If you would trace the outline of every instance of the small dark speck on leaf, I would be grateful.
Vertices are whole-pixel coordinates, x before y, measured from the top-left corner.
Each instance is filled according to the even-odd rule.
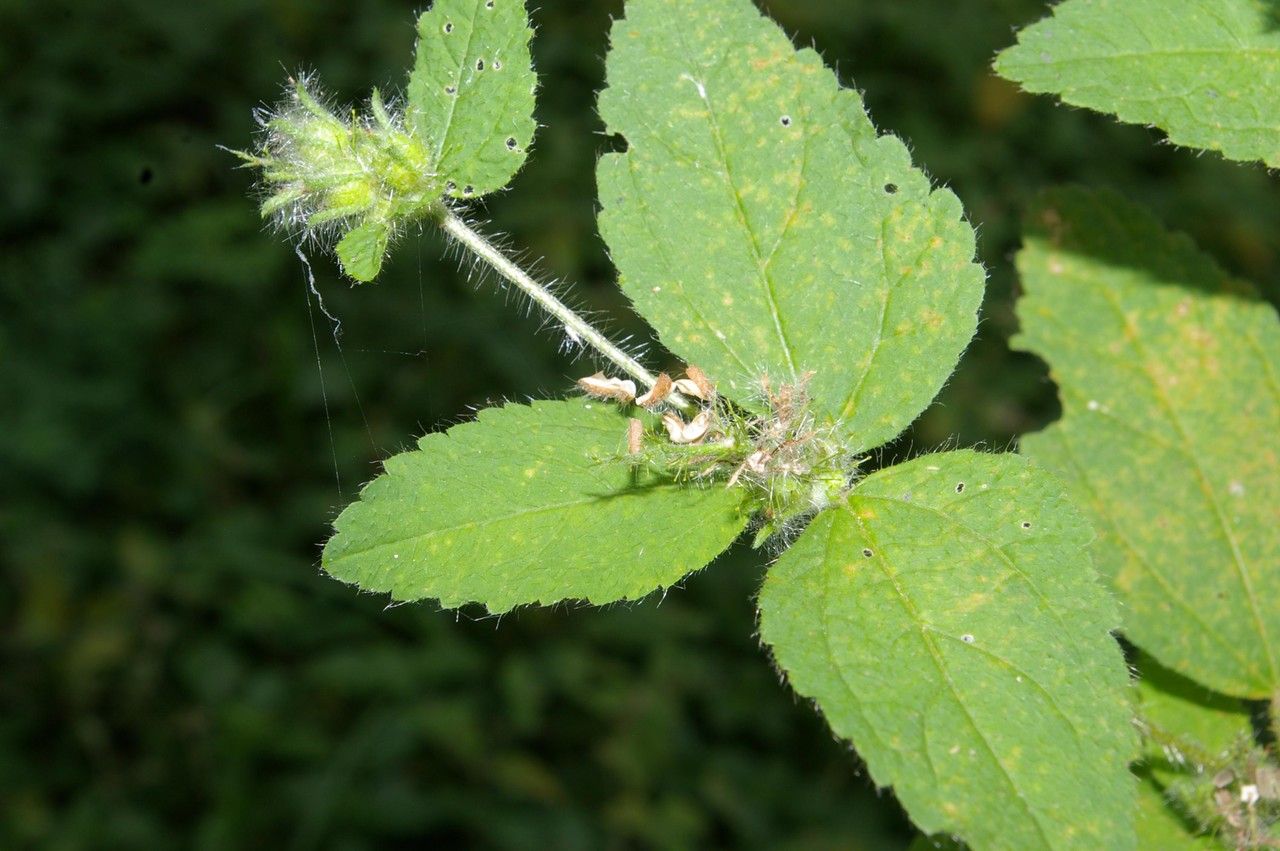
[[[965,643],[970,644],[974,643],[974,636],[971,634],[965,634],[961,636],[961,640]]]
[[[887,183],[884,187],[885,193],[890,195],[895,194],[898,190],[897,185],[893,183]]]
[[[958,482],[955,488],[955,493],[962,493],[965,489],[965,482]]]
[[[456,94],[457,89],[453,86],[446,86],[445,89],[446,94],[453,96],[452,95]]]

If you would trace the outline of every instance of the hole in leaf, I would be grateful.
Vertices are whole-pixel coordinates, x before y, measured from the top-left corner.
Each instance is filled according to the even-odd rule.
[[[451,193],[455,191],[457,187],[456,182],[452,181],[448,181],[445,187],[447,192]]]
[[[476,61],[476,71],[483,71],[485,67],[485,63],[482,57]]]
[[[897,193],[898,189],[897,185],[893,183],[887,183],[884,187],[884,191],[888,194],[892,195]]]
[[[492,10],[495,6],[495,0],[486,0],[485,7]]]
[[[513,137],[508,137],[506,141],[506,146],[509,150],[516,151],[518,144],[517,140]]]
[[[1023,521],[1020,526],[1024,529],[1030,529],[1032,526],[1031,522],[1027,521]]]
[[[457,90],[455,86],[446,86],[444,90],[446,94],[451,96],[456,94]]]
[[[501,70],[502,66],[501,61],[495,58],[492,63],[492,69],[496,71]]]
[[[974,643],[974,636],[971,634],[963,634],[960,639],[965,643],[970,644]]]
[[[862,552],[865,558],[869,558],[873,557],[874,553],[870,548],[864,548]]]
[[[474,194],[474,187],[471,185],[465,185],[462,190],[464,195],[469,195]]]
[[[955,488],[955,492],[959,494],[964,492],[965,488],[965,482],[958,482]]]
[[[449,34],[453,31],[454,27],[453,23],[450,20],[443,25],[443,31],[445,34]]]
[[[792,123],[792,118],[788,115],[784,115],[780,117],[780,122],[783,127],[790,127]]]

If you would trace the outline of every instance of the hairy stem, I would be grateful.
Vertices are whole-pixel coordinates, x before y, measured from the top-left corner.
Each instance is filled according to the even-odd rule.
[[[1273,737],[1273,754],[1280,760],[1280,688],[1277,688],[1271,699],[1267,708],[1271,726],[1271,730]]]
[[[654,386],[656,377],[641,364],[611,341],[591,323],[573,310],[518,266],[498,248],[451,211],[446,210],[440,224],[447,233],[531,299],[537,306],[560,322],[570,334],[584,342],[628,375],[647,388]],[[667,401],[682,409],[691,407],[689,401],[673,393]]]
[[[1166,750],[1171,749],[1182,757],[1191,761],[1201,770],[1214,764],[1213,756],[1198,746],[1145,719],[1141,719],[1140,730],[1144,736]]]

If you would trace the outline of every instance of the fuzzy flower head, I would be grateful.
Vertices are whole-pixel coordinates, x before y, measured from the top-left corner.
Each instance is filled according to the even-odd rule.
[[[403,116],[389,112],[375,89],[366,114],[342,118],[326,105],[308,78],[291,79],[288,97],[272,110],[262,110],[256,115],[263,130],[256,153],[234,152],[249,165],[261,170],[262,215],[289,232],[329,244],[337,240],[336,250],[345,270],[357,280],[370,280],[377,274],[391,238],[406,222],[436,214],[441,208],[442,188],[433,170],[431,154],[421,139],[405,128]]]

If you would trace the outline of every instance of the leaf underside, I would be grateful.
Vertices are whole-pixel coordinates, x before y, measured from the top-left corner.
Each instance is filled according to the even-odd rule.
[[[1017,45],[1004,51],[996,61],[997,72],[1032,92],[1057,94],[1067,103],[1114,114],[1126,122],[1160,126],[1174,143],[1216,151],[1235,160],[1261,160],[1272,166],[1280,166],[1280,18],[1272,4],[1251,0],[1068,0],[1054,7],[1054,15],[1019,32]]]
[[[961,452],[927,456],[874,474],[858,484],[845,507],[821,514],[770,570],[760,596],[761,634],[797,692],[815,699],[834,731],[852,741],[878,784],[891,785],[917,825],[927,832],[957,834],[975,848],[1062,849],[1133,848],[1134,786],[1126,766],[1135,753],[1126,666],[1110,631],[1119,621],[1117,609],[1091,568],[1087,548],[1092,532],[1054,479],[1018,456]]]
[[[323,568],[335,578],[403,600],[434,598],[449,608],[477,601],[496,614],[519,605],[577,599],[597,604],[640,598],[705,566],[734,540],[746,524],[738,492],[719,487],[697,488],[635,473],[624,460],[627,419],[612,406],[574,400],[515,405],[481,411],[477,421],[421,438],[418,449],[388,459],[385,473],[365,488],[360,499],[341,514],[323,556]]]
[[[430,144],[436,159],[436,172],[446,187],[446,194],[460,198],[476,197],[505,187],[523,164],[535,129],[533,113],[536,82],[529,46],[532,34],[522,0],[439,0],[419,18],[415,65],[408,86],[411,125]]]
[[[839,424],[856,451],[877,446],[901,432],[933,399],[973,335],[985,276],[974,262],[974,236],[953,193],[932,189],[926,175],[912,167],[906,147],[894,136],[877,136],[857,93],[843,89],[813,50],[796,51],[778,27],[760,15],[750,0],[630,0],[626,19],[615,22],[600,109],[610,132],[625,135],[628,151],[604,156],[599,163],[600,225],[620,274],[622,288],[672,351],[708,372],[728,395],[749,404],[764,377],[791,383],[812,371],[810,390],[817,411]]]
[[[1228,276],[1184,237],[1164,231],[1152,217],[1117,195],[1068,190],[1047,195],[1029,219],[1029,232],[1017,262],[1026,294],[1017,307],[1023,331],[1013,344],[1045,358],[1060,389],[1064,417],[1047,430],[1024,438],[1022,451],[1057,471],[1100,532],[1094,555],[1126,605],[1125,634],[1169,668],[1225,693],[1243,697],[1268,697],[1280,684],[1280,412],[1280,326],[1274,310]]]

